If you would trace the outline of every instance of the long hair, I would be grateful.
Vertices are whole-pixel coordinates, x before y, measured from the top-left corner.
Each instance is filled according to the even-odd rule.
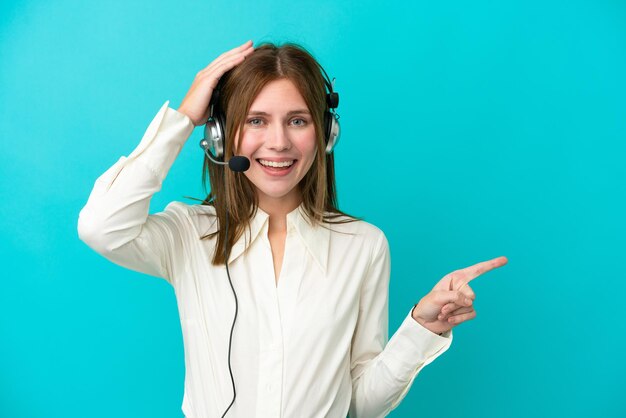
[[[327,109],[325,82],[321,72],[321,67],[311,54],[299,45],[289,43],[279,46],[269,43],[261,45],[243,62],[222,76],[220,83],[219,106],[226,116],[224,156],[227,161],[238,147],[247,115],[256,97],[267,84],[277,79],[287,79],[292,81],[302,96],[312,116],[316,134],[316,157],[311,167],[299,184],[304,212],[311,224],[342,223],[356,220],[338,209],[335,181],[333,154],[325,154],[324,113]],[[254,186],[245,175],[235,173],[221,165],[212,164],[205,155],[203,167],[202,183],[206,192],[206,179],[210,180],[211,191],[202,204],[214,206],[219,227],[216,232],[204,235],[201,239],[211,238],[217,235],[217,241],[212,261],[214,265],[224,264],[232,247],[248,227],[258,208],[258,198]],[[228,228],[222,227],[228,220]]]

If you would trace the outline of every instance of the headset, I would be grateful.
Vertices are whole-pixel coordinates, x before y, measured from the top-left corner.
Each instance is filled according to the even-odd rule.
[[[204,138],[201,142],[201,147],[207,151],[208,156],[218,161],[224,161],[225,145],[226,141],[225,134],[226,119],[223,110],[219,107],[220,93],[224,78],[222,77],[213,92],[210,101],[210,115],[205,125],[204,134]],[[335,79],[330,80],[325,70],[318,64],[323,77],[327,92],[326,97],[326,102],[327,108],[324,113],[323,129],[326,146],[324,151],[328,154],[332,153],[339,140],[340,132],[339,116],[335,110],[339,104],[339,95],[334,90],[334,85]]]

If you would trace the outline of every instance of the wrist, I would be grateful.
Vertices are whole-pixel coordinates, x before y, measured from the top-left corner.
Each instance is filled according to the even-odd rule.
[[[411,317],[419,324],[433,333],[439,335],[440,337],[443,333],[444,332],[439,333],[434,331],[429,327],[426,325],[426,321],[415,314],[415,308],[417,307],[418,303],[416,303],[413,307],[411,311]]]
[[[192,118],[192,114],[181,105],[178,109],[174,109],[177,110],[175,111],[185,116],[190,120],[194,127],[199,126],[199,122],[198,124],[197,121]]]

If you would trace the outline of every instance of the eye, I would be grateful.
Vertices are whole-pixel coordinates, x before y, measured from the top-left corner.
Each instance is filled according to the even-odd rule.
[[[291,120],[291,124],[295,126],[304,126],[309,122],[305,119],[301,118],[295,118]]]
[[[260,126],[263,124],[263,120],[259,118],[251,118],[247,120],[246,123],[252,126]]]

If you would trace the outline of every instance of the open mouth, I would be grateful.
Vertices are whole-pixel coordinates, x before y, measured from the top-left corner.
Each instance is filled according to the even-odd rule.
[[[263,166],[267,168],[280,169],[286,169],[292,166],[296,161],[297,160],[290,160],[278,162],[260,159],[255,160],[258,162]]]
[[[264,160],[260,158],[257,158],[257,162],[265,169],[272,172],[277,172],[288,171],[298,160],[274,161]]]

